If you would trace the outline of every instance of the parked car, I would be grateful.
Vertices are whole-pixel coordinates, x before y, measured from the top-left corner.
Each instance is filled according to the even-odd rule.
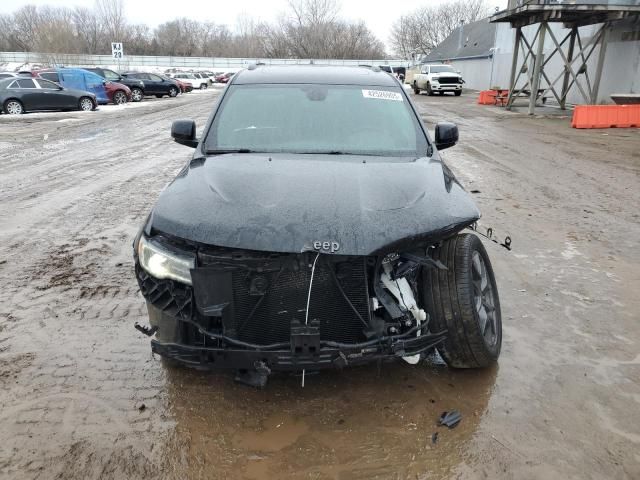
[[[107,93],[106,80],[94,73],[83,69],[75,68],[50,68],[43,69],[33,73],[34,76],[54,82],[66,88],[92,92],[96,97],[98,104],[108,104],[111,100]]]
[[[140,102],[144,97],[144,81],[137,79],[124,77],[116,72],[112,70],[100,67],[87,67],[84,69],[93,72],[104,78],[105,80],[122,84],[128,87],[131,92],[131,100],[134,102]]]
[[[198,80],[200,80],[198,89],[206,89],[211,83],[211,82],[208,76],[200,72],[192,72],[192,75]]]
[[[196,149],[191,160],[162,192],[134,242],[135,273],[148,309],[150,326],[136,326],[150,336],[152,351],[174,362],[199,368],[229,368],[239,370],[238,380],[263,387],[269,373],[279,370],[302,372],[400,358],[414,364],[436,348],[451,368],[485,367],[497,361],[501,346],[501,316],[497,287],[487,252],[476,234],[462,232],[477,221],[481,213],[438,153],[457,144],[458,130],[454,123],[437,123],[432,141],[409,96],[397,81],[378,69],[305,65],[254,67],[234,75],[212,112],[200,138],[196,138],[196,122],[189,120],[174,121],[170,132],[176,142]]]
[[[432,95],[436,92],[443,94],[446,92],[453,92],[456,96],[460,96],[462,92],[462,86],[464,82],[461,75],[450,65],[438,64],[426,64],[421,67],[420,73],[413,76],[412,88],[415,94],[419,94],[422,90],[426,91],[428,95]]]
[[[122,74],[123,77],[131,79],[142,80],[145,86],[144,93],[147,96],[155,95],[156,97],[161,98],[166,95],[170,97],[175,97],[180,93],[180,89],[175,82],[166,77],[162,77],[156,74],[147,72],[127,72]]]
[[[221,83],[228,83],[231,78],[235,75],[235,72],[228,72],[217,76],[216,78],[216,82]]]
[[[192,73],[177,73],[173,75],[173,78],[177,79],[183,82],[191,85],[193,89],[204,89],[208,88],[208,79],[199,77]]]
[[[175,78],[165,77],[168,78],[178,85],[181,91],[181,93],[187,93],[192,91],[193,87],[191,83],[187,83],[179,79]]]
[[[202,71],[204,72],[199,72],[204,75],[209,79],[210,83],[214,83],[216,74],[214,72],[208,71]]]
[[[98,97],[98,103],[103,104],[112,103],[118,105],[124,104],[132,100],[132,92],[126,85],[119,83],[107,80],[94,72],[90,72],[85,69],[44,69],[34,73],[35,77],[43,78],[61,85],[74,86],[77,82],[77,78],[83,78],[86,86],[87,82],[98,84],[96,83],[103,83],[105,97]],[[71,75],[67,70],[73,70],[81,73],[73,72]]]
[[[22,76],[0,79],[0,104],[4,113],[9,114],[19,114],[31,111],[52,110],[82,110],[87,111],[94,110],[98,103],[95,95],[91,92],[63,87],[53,82],[40,78],[29,78]]]
[[[12,78],[19,77],[20,75],[16,73],[12,72],[0,72],[0,79]]]

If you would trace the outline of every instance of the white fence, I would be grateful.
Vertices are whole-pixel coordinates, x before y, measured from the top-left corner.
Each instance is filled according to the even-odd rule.
[[[151,68],[155,67],[187,69],[236,69],[243,68],[252,63],[261,63],[273,65],[284,65],[309,64],[311,59],[231,58],[205,57],[140,56],[132,55],[126,56],[118,62],[108,55],[61,54],[22,52],[0,52],[0,64],[34,64],[46,66],[109,66],[123,69],[146,67]],[[395,67],[408,66],[410,62],[402,60],[376,59],[344,60],[336,59],[314,59],[313,64],[332,65],[390,65]]]

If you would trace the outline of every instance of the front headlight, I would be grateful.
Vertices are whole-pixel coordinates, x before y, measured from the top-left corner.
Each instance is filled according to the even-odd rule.
[[[195,258],[186,254],[172,252],[157,242],[146,238],[143,234],[139,240],[137,249],[138,257],[141,267],[151,275],[156,278],[161,279],[172,279],[192,286],[190,271],[195,265]]]

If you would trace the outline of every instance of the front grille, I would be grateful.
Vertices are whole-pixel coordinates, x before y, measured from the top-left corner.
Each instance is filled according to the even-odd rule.
[[[187,285],[167,279],[158,279],[150,275],[136,263],[136,274],[141,293],[147,300],[157,308],[171,316],[180,319],[192,319],[192,289]]]
[[[455,84],[459,83],[459,81],[458,77],[439,77],[438,81],[439,81],[440,84]]]
[[[264,296],[250,295],[251,272],[243,269],[233,272],[233,296],[235,316],[235,328],[239,339],[252,343],[263,344],[289,341],[291,321],[305,322],[306,305],[311,273],[311,268],[296,270],[284,266],[283,271],[264,274],[269,285]],[[321,339],[350,343],[363,340],[363,323],[344,298],[335,282],[334,277],[338,279],[343,290],[363,320],[368,321],[368,302],[366,268],[364,258],[336,263],[327,261],[321,256],[316,265],[309,308],[309,322],[319,322]],[[334,268],[335,276],[330,272]]]

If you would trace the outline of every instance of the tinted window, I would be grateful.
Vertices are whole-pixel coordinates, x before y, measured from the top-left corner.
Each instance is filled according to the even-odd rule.
[[[207,150],[226,150],[247,149],[263,152],[314,153],[335,153],[419,157],[426,153],[426,140],[413,111],[399,87],[378,87],[331,85],[238,85],[230,88],[225,96],[206,139]]]
[[[13,75],[9,74],[0,73],[0,79],[3,79],[13,77]]]
[[[119,81],[121,77],[117,73],[110,70],[102,70],[104,78],[111,81]]]
[[[46,72],[44,73],[39,73],[40,77],[45,79],[51,81],[59,83],[59,77],[57,73],[50,72]]]
[[[17,81],[13,81],[15,82],[11,82],[7,87],[8,88],[18,88]]]
[[[31,79],[21,79],[17,81],[18,83],[18,87],[21,88],[26,88],[30,89],[32,88],[36,88],[35,82]]]
[[[59,89],[59,85],[53,82],[46,80],[42,79],[38,79],[37,82],[40,86],[41,88],[48,89],[57,90]]]
[[[150,80],[160,82],[162,81],[162,77],[161,79],[159,76],[151,74],[148,74],[148,78],[149,76]]]

